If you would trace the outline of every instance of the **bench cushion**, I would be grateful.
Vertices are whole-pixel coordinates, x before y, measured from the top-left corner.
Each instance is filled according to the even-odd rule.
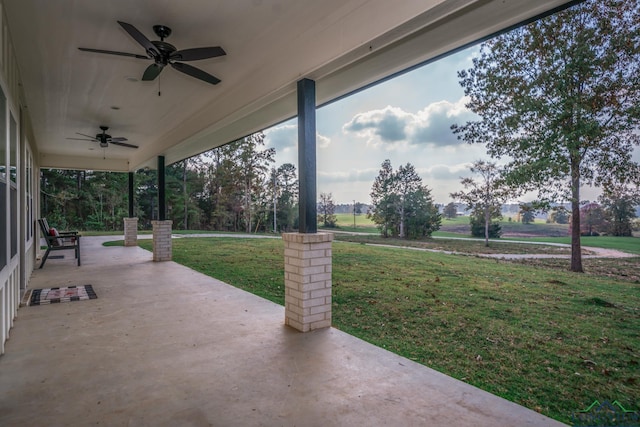
[[[62,244],[61,240],[59,237],[59,232],[54,228],[50,228],[49,231],[50,236],[54,236],[58,238],[54,239],[51,239],[52,245],[55,246],[61,246]]]

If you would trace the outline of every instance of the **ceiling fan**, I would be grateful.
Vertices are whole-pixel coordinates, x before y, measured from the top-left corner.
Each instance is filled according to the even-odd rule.
[[[127,141],[127,138],[121,137],[113,137],[105,132],[109,129],[107,126],[99,126],[103,133],[98,133],[95,137],[76,132],[79,135],[86,137],[87,138],[66,138],[72,140],[78,140],[87,141],[98,142],[102,148],[107,148],[109,144],[112,144],[125,147],[132,148],[136,149],[138,146],[131,144],[126,143],[123,141]]]
[[[131,57],[142,59],[151,59],[155,62],[147,67],[142,77],[142,81],[152,81],[159,75],[166,65],[169,65],[178,71],[214,85],[218,84],[221,80],[195,67],[178,61],[191,61],[212,58],[227,55],[221,47],[206,47],[178,50],[172,45],[164,41],[171,33],[171,29],[163,25],[154,25],[153,30],[160,40],[151,41],[132,25],[121,21],[117,21],[127,33],[137,41],[145,50],[146,56],[137,54],[97,49],[85,48],[80,47],[79,50],[84,51]]]

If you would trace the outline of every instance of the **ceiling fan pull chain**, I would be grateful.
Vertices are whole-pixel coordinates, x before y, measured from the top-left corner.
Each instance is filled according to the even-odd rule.
[[[158,94],[159,98],[161,96],[160,83],[161,78],[159,76],[158,81]]]

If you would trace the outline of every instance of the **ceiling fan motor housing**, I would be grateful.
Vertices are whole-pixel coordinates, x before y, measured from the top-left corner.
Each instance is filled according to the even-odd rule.
[[[157,48],[160,53],[160,57],[154,57],[156,63],[160,62],[161,64],[166,65],[168,64],[170,55],[177,50],[174,46],[169,43],[162,41],[151,41],[152,44]]]

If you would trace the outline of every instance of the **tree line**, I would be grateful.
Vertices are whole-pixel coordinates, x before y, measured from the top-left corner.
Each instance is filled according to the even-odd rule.
[[[296,167],[289,162],[275,167],[275,149],[264,147],[264,134],[258,133],[165,167],[165,186],[167,218],[172,220],[174,229],[187,229],[256,232],[261,231],[290,231],[298,227],[298,184]],[[122,230],[122,219],[129,216],[128,203],[128,174],[122,173],[75,170],[41,170],[42,215],[58,227],[88,230]],[[151,229],[151,221],[158,218],[157,193],[157,170],[139,170],[134,175],[135,202],[133,215],[139,218],[139,226],[143,229]]]

